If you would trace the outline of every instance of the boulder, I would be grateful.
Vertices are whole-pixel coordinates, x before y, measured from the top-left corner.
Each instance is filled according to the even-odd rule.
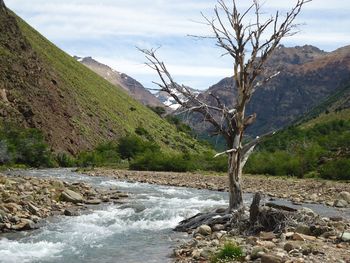
[[[61,194],[61,199],[64,201],[75,203],[79,203],[83,202],[83,197],[79,194],[71,190],[67,189],[65,189]]]
[[[344,191],[340,193],[339,192],[338,199],[340,199],[344,200],[348,203],[350,203],[350,193],[345,191]]]
[[[350,232],[344,232],[341,236],[340,234],[340,239],[345,242],[350,242]]]
[[[211,227],[207,225],[200,225],[202,226],[198,227],[197,232],[198,233],[204,236],[211,235],[212,231]]]
[[[346,201],[342,199],[338,199],[336,200],[335,200],[333,205],[336,207],[341,208],[343,208],[347,207],[348,204],[347,201]]]

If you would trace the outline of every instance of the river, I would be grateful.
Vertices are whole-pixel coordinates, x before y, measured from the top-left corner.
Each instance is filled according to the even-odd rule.
[[[171,230],[182,220],[199,212],[227,205],[227,193],[202,190],[118,181],[107,177],[91,177],[74,172],[69,169],[51,169],[47,170],[39,170],[17,171],[11,174],[18,174],[43,177],[52,177],[73,182],[82,181],[101,188],[116,188],[130,194],[126,204],[112,204],[90,207],[91,211],[76,217],[70,217],[60,216],[48,219],[44,226],[37,230],[10,234],[0,237],[0,262],[6,263],[51,262],[73,263],[78,262],[109,263],[116,262],[131,263],[171,262],[171,254],[173,249],[180,241],[189,238],[185,233],[177,233]],[[336,210],[319,205],[308,204],[308,206],[325,214],[334,214]],[[250,195],[245,195],[246,200],[250,199]]]

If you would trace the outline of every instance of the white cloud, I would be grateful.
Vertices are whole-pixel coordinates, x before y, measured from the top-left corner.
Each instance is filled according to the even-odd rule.
[[[103,62],[146,82],[150,84],[150,78],[156,78],[142,64],[144,58],[135,48],[135,46],[150,48],[162,44],[161,57],[166,61],[174,75],[181,79],[202,87],[214,84],[209,82],[231,74],[230,69],[230,59],[220,59],[220,51],[214,46],[214,42],[202,41],[194,41],[185,37],[187,34],[205,35],[209,33],[208,28],[203,25],[192,21],[203,21],[199,12],[203,11],[210,16],[217,0],[98,0],[5,0],[7,5],[26,20],[49,39],[73,55],[91,55]],[[283,42],[289,45],[297,45],[312,44],[328,51],[338,47],[350,44],[349,30],[350,26],[350,19],[347,15],[350,11],[350,1],[340,0],[314,0],[306,5],[297,22],[307,24],[300,27],[300,33]],[[294,5],[297,0],[261,0],[264,4],[264,9],[267,14],[279,8],[284,12]],[[237,0],[239,4],[246,8],[251,1]]]

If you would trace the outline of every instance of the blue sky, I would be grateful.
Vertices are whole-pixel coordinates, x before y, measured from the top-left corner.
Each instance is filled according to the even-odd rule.
[[[229,57],[221,57],[221,50],[215,46],[215,42],[208,40],[197,40],[187,36],[192,34],[199,35],[206,35],[210,33],[209,29],[204,25],[197,22],[203,21],[199,12],[211,17],[217,0],[77,0],[4,0],[8,6],[51,41],[71,55],[86,56],[91,56],[104,63],[139,80],[147,87],[152,87],[152,80],[157,80],[155,73],[144,65],[144,57],[135,47],[148,48],[162,46],[159,52],[160,56],[166,63],[178,82],[199,89],[204,89],[215,83],[224,77],[232,75],[232,64]],[[302,24],[297,35],[288,38],[282,43],[288,46],[311,44],[327,51],[331,51],[339,47],[350,44],[350,1],[344,0],[314,0],[306,6],[296,22]],[[286,12],[297,0],[263,0],[265,14],[274,13],[277,9]],[[250,4],[251,0],[237,0],[242,9]]]

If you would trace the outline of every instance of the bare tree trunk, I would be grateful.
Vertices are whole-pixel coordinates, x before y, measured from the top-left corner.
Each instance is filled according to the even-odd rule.
[[[229,188],[229,209],[230,211],[241,208],[243,205],[243,196],[241,184],[241,169],[239,169],[239,164],[240,166],[238,155],[237,153],[230,153],[229,155],[228,162],[228,166]]]

